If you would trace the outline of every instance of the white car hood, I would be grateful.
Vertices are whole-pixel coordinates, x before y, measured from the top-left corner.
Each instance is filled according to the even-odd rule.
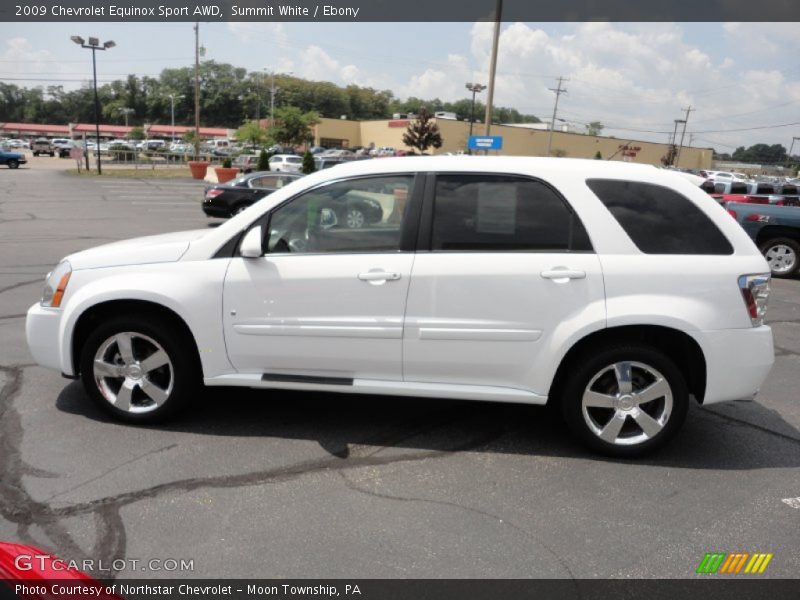
[[[171,262],[179,260],[187,250],[191,241],[198,239],[209,231],[201,229],[135,238],[98,246],[72,254],[66,257],[74,270],[144,264]]]

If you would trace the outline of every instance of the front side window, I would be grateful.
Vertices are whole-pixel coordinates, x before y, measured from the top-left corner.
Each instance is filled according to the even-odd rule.
[[[436,184],[431,246],[432,251],[475,251],[486,252],[509,251],[547,251],[592,250],[588,237],[579,219],[561,197],[549,187],[538,181],[512,176],[496,175],[447,174],[437,176]]]
[[[400,251],[401,233],[414,180],[414,175],[388,175],[341,181],[322,186],[305,193],[275,210],[270,219],[266,243],[267,253],[342,253]]]
[[[585,182],[611,213],[640,251],[646,254],[669,254],[726,255],[734,253],[731,244],[709,217],[690,200],[681,194],[667,187],[641,182],[614,180],[591,179]]]

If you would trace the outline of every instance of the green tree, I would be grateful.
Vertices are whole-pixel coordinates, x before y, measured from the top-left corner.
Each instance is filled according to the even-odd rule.
[[[132,140],[143,140],[146,138],[144,128],[140,126],[137,126],[132,128],[130,132],[128,133],[127,137]]]
[[[602,160],[602,155],[600,151],[599,150],[595,153],[594,158],[596,160]]]
[[[270,133],[273,139],[280,144],[293,145],[298,145],[303,144],[313,137],[311,128],[320,121],[316,112],[303,112],[300,108],[292,106],[277,108],[275,114],[275,122]]]
[[[259,154],[256,170],[259,171],[270,171],[269,159],[269,155],[265,149],[262,149]]]
[[[255,147],[262,145],[268,140],[268,132],[256,121],[249,121],[238,128],[234,136],[237,141],[244,143],[248,143]]]
[[[443,141],[438,126],[426,108],[422,107],[416,119],[409,123],[402,139],[405,145],[417,149],[423,154],[427,149],[432,147],[436,149],[441,148]]]
[[[302,168],[301,169],[302,173],[307,174],[313,173],[316,169],[313,156],[310,151],[306,150],[303,156]]]

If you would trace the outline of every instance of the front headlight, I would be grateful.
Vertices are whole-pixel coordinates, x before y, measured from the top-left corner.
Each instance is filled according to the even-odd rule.
[[[41,306],[59,308],[72,272],[71,264],[67,261],[62,261],[47,275],[43,294],[41,302]]]

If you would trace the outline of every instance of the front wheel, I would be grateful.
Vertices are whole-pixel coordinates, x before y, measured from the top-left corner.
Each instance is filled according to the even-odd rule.
[[[671,359],[653,347],[631,343],[618,345],[586,355],[574,362],[572,371],[566,374],[567,382],[563,389],[562,412],[569,428],[587,447],[607,455],[625,457],[638,456],[656,449],[673,437],[683,423],[688,409],[689,393],[682,373]]]
[[[81,354],[81,376],[85,389],[95,403],[118,419],[129,422],[144,423],[156,422],[174,414],[188,403],[199,387],[200,369],[192,353],[186,350],[194,345],[182,330],[169,320],[158,317],[154,318],[120,317],[101,324],[89,335]]]
[[[763,243],[760,248],[768,263],[773,276],[778,278],[789,277],[797,273],[800,268],[800,244],[796,241],[790,238],[774,238]]]
[[[19,167],[19,163],[16,159],[12,159],[7,162],[8,167],[11,169],[16,169]]]

